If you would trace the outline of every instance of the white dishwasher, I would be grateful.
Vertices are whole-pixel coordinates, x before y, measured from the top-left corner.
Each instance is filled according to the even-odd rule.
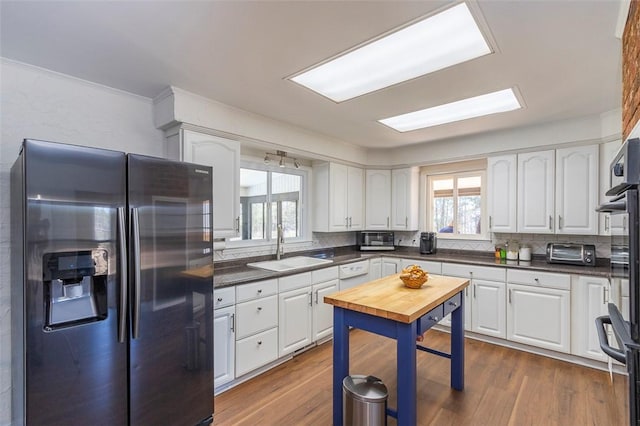
[[[369,274],[369,260],[364,260],[339,266],[339,288],[342,290],[356,286],[364,283],[370,281]]]

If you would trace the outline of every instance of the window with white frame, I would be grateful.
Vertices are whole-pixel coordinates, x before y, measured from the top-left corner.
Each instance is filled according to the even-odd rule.
[[[427,179],[427,227],[432,231],[438,233],[440,238],[454,238],[483,239],[487,237],[486,221],[484,216],[485,206],[484,188],[485,180],[485,170],[436,175],[429,175]]]
[[[306,184],[306,171],[297,169],[288,169],[266,165],[251,164],[247,163],[240,170],[240,235],[230,241],[252,242],[257,244],[274,242],[277,237],[277,225],[282,224],[284,238],[288,240],[302,240],[304,236],[304,222],[303,208]]]

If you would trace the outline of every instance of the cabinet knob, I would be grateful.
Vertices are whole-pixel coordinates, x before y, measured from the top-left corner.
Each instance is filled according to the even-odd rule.
[[[258,289],[257,292],[259,294],[263,293],[262,292],[262,289]]]
[[[458,305],[458,304],[452,301],[450,301],[449,304],[450,306],[457,307]]]
[[[217,300],[218,302],[222,302],[223,299],[220,297],[218,297]]]
[[[257,307],[257,310],[260,311],[262,310],[262,307]]]
[[[262,341],[258,341],[257,343],[258,345],[262,345]]]

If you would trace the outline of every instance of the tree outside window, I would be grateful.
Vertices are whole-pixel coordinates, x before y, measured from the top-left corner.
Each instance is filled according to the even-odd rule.
[[[440,176],[430,176],[429,181],[429,188],[431,203],[431,230],[442,234],[478,236],[484,233],[482,221],[482,185],[484,173],[482,172]]]

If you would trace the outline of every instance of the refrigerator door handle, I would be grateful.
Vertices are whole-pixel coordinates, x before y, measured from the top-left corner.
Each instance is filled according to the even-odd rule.
[[[133,322],[132,327],[132,338],[135,339],[139,337],[140,309],[140,300],[141,296],[140,291],[140,233],[138,209],[133,207],[131,211],[132,221],[132,245],[133,253],[132,253],[134,273],[134,298],[132,318]]]
[[[118,222],[119,241],[120,261],[120,301],[118,321],[118,339],[119,343],[124,343],[126,335],[126,324],[128,296],[128,273],[126,249],[126,241],[125,208],[117,208]]]

